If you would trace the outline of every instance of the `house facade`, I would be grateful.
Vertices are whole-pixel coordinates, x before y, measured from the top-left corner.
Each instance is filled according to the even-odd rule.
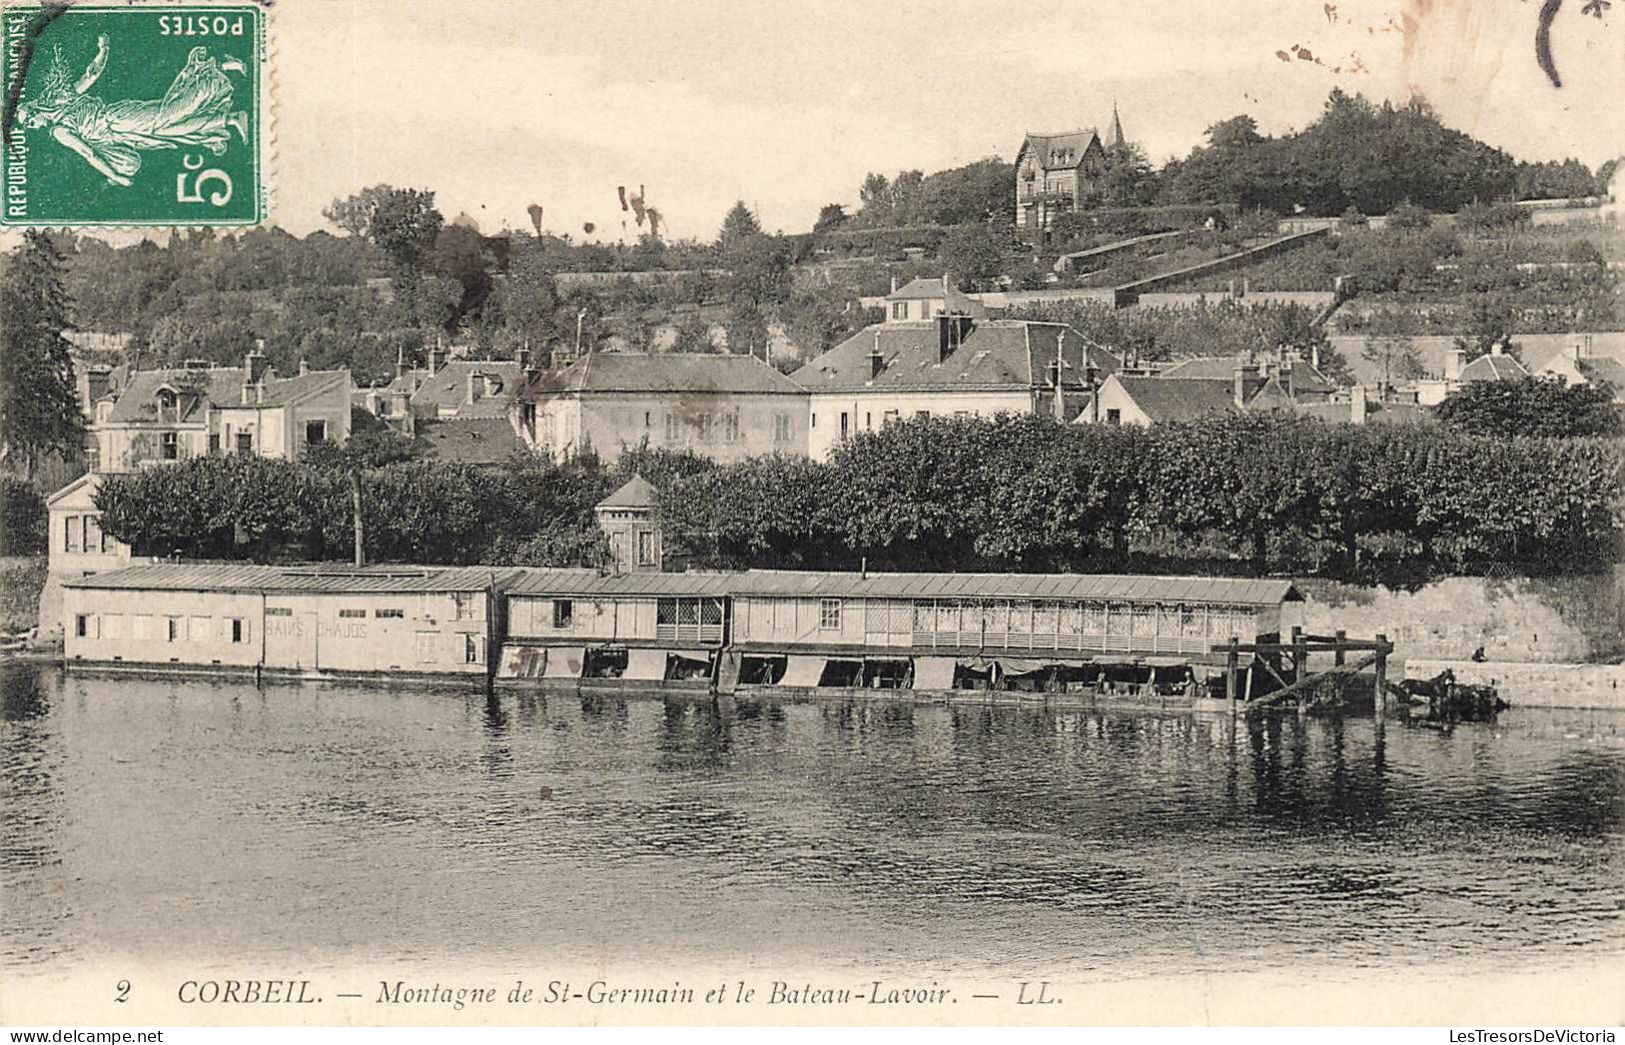
[[[100,531],[100,516],[93,501],[102,481],[101,473],[91,472],[83,475],[49,497],[46,501],[49,527],[48,554],[50,571],[61,576],[88,576],[128,564],[131,558],[131,548]]]
[[[836,446],[862,431],[874,430],[893,421],[921,416],[991,416],[1003,413],[1046,413],[1070,422],[1082,408],[1095,381],[1121,367],[1117,357],[1064,324],[1013,320],[989,320],[959,313],[938,313],[928,320],[892,320],[889,309],[887,322],[870,326],[807,364],[791,375],[808,393],[808,453],[816,460],[826,459]]]
[[[99,400],[92,429],[97,442],[99,471],[118,471],[224,453],[241,453],[297,461],[309,445],[346,442],[350,432],[351,382],[349,370],[307,371],[285,379],[277,376],[258,352],[249,354],[243,367],[177,368],[132,372],[119,395]]]
[[[558,371],[532,371],[511,406],[514,425],[526,447],[561,463],[590,449],[610,461],[628,449],[642,446],[693,451],[722,462],[769,454],[806,456],[808,444],[806,393],[797,383],[753,356],[717,354],[662,354],[593,352]]]
[[[1090,204],[1100,191],[1107,150],[1126,144],[1116,105],[1104,137],[1094,127],[1054,134],[1028,133],[1016,155],[1015,223],[1017,227],[1048,231],[1057,215],[1076,211]]]

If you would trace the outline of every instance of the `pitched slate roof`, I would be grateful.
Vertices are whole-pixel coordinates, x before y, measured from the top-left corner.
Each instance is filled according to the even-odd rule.
[[[1464,367],[1459,378],[1463,383],[1468,382],[1492,380],[1499,381],[1519,381],[1528,376],[1528,372],[1517,359],[1509,355],[1485,354]]]
[[[944,360],[940,358],[939,322],[935,321],[876,323],[807,363],[791,376],[810,392],[861,390],[906,390],[973,391],[1043,388],[1059,352],[1063,357],[1063,384],[1080,385],[1085,381],[1085,352],[1101,374],[1115,373],[1122,364],[1110,352],[1064,324],[1016,320],[987,320],[972,322],[962,342]],[[871,356],[877,345],[884,364],[879,374],[874,376]]]
[[[1625,363],[1611,357],[1582,357],[1576,361],[1576,366],[1589,381],[1610,383],[1616,391],[1625,392]]]
[[[241,388],[246,372],[242,367],[211,367],[199,369],[173,368],[133,372],[109,415],[109,421],[126,423],[157,422],[158,392],[166,386],[183,393],[176,404],[186,410],[180,421],[201,423],[205,402],[214,406],[236,405],[241,402]],[[201,394],[201,400],[184,393],[195,388]]]
[[[1071,169],[1077,167],[1092,143],[1098,140],[1098,133],[1095,127],[1053,134],[1028,133],[1020,151],[1033,150],[1041,166],[1047,169]],[[1071,150],[1067,159],[1059,159],[1063,151]]]
[[[886,296],[887,301],[943,299],[948,310],[981,318],[987,315],[986,306],[951,286],[945,286],[942,280],[918,277]]]
[[[525,449],[509,418],[505,415],[501,417],[462,418],[419,421],[415,428],[414,440],[427,456],[449,463],[477,465],[499,465],[507,462],[512,455]]]
[[[754,356],[733,354],[631,353],[590,352],[560,371],[541,372],[524,390],[525,397],[570,392],[588,394],[641,393],[770,394],[799,395],[805,391],[794,381]]]
[[[632,478],[607,497],[598,503],[597,508],[644,508],[657,506],[658,501],[657,494],[651,483],[635,474]]]
[[[133,372],[109,415],[111,422],[157,422],[157,395],[165,386],[182,393],[176,403],[186,409],[181,422],[201,423],[204,402],[218,409],[241,406],[245,369],[238,367],[211,367],[207,368],[171,368]],[[350,371],[342,370],[314,371],[286,378],[269,376],[265,379],[263,396],[249,405],[275,407],[291,405],[337,389],[349,389]],[[193,388],[200,392],[201,400],[185,394]]]
[[[350,386],[350,375],[348,370],[311,371],[301,375],[266,380],[263,398],[250,405],[273,406],[283,406],[296,404],[336,390],[347,392]],[[237,398],[217,405],[225,406],[238,405],[240,401],[240,391]]]
[[[1160,372],[1158,376],[1169,377],[1233,380],[1237,360],[1232,357],[1193,357],[1175,363]],[[1307,360],[1299,360],[1293,364],[1293,381],[1295,390],[1302,393],[1328,394],[1336,390],[1337,386]]]
[[[1120,383],[1123,389],[1152,422],[1182,421],[1238,412],[1231,382],[1200,378],[1130,377],[1116,375],[1113,379]],[[1087,420],[1087,413],[1079,417],[1079,422]]]
[[[510,360],[481,360],[459,359],[446,362],[433,374],[419,373],[417,390],[410,396],[413,407],[431,407],[438,416],[451,416],[461,419],[507,417],[509,397],[522,381],[522,372],[519,362]],[[480,397],[472,403],[468,402],[468,382],[471,374],[480,385]],[[484,380],[487,376],[494,378],[498,386],[490,393],[486,392]],[[398,377],[387,389],[403,390],[408,386]]]

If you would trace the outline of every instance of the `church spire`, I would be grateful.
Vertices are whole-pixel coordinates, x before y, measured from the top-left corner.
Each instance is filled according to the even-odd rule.
[[[1117,105],[1114,98],[1112,117],[1104,144],[1107,148],[1121,147],[1126,142],[1119,116]]]

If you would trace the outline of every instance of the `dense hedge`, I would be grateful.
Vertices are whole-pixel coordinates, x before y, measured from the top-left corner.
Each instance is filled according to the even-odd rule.
[[[622,459],[615,469],[522,462],[498,471],[416,462],[373,469],[365,477],[364,509],[370,559],[439,562],[592,563],[604,555],[590,508],[635,470],[659,487],[669,550],[703,566],[897,569],[1288,572],[1396,584],[1502,566],[1530,574],[1588,570],[1616,560],[1625,523],[1625,441],[1511,439],[1464,434],[1444,427],[1351,426],[1259,417],[1150,428],[1062,425],[1042,416],[992,419],[921,418],[857,436],[825,463],[771,456],[723,466],[691,455],[644,451]],[[195,555],[348,557],[350,545],[348,477],[339,470],[252,459],[203,459],[107,481],[99,500],[108,533],[147,549]]]
[[[919,419],[861,435],[841,447],[827,465],[770,458],[713,468],[670,485],[663,494],[669,547],[686,548],[700,561],[729,566],[759,565],[899,569],[1165,570],[1282,571],[1397,584],[1502,565],[1530,573],[1588,569],[1614,560],[1625,525],[1625,445],[1618,441],[1507,439],[1473,436],[1436,427],[1340,426],[1311,422],[1251,417],[1148,429],[1061,425],[1041,416],[991,419]]]
[[[41,494],[29,483],[11,475],[0,475],[0,555],[9,556],[31,555],[45,552],[47,533],[47,509]]]

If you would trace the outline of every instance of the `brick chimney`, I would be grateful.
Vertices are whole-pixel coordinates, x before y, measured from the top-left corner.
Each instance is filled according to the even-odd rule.
[[[1263,384],[1257,364],[1249,362],[1238,362],[1234,369],[1233,393],[1235,404],[1239,407],[1245,406],[1255,393]]]
[[[871,369],[870,376],[871,380],[878,378],[884,369],[885,363],[880,344],[880,331],[876,329],[873,336],[873,346],[869,356]]]
[[[444,346],[437,342],[436,346],[429,352],[429,369],[431,374],[436,373],[446,364],[448,353]]]
[[[963,314],[943,313],[936,316],[939,345],[938,363],[945,362],[954,351],[964,343],[973,326],[971,318]]]
[[[468,372],[466,379],[466,397],[464,401],[468,404],[472,404],[480,398],[483,386],[481,375],[475,370],[471,368]]]
[[[245,380],[248,384],[255,385],[262,384],[265,379],[267,367],[264,352],[264,340],[256,339],[253,350],[245,357]]]

